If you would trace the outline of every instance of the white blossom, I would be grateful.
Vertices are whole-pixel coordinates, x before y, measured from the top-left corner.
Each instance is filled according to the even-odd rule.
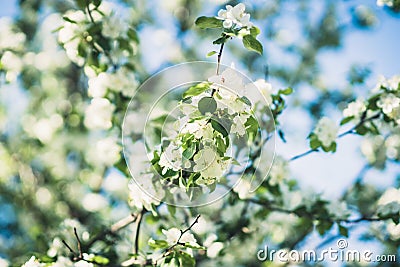
[[[221,93],[223,97],[228,98],[235,97],[236,99],[236,94],[234,93],[238,93],[244,90],[244,86],[242,77],[239,74],[234,68],[227,68],[227,69],[223,71],[220,75],[215,75],[209,78],[208,81],[213,83],[212,88],[219,89],[221,86],[224,90],[223,89]]]
[[[378,6],[382,6],[387,5],[385,6],[392,7],[393,5],[393,0],[377,0],[376,3]]]
[[[169,245],[175,245],[178,241],[179,240],[179,243],[184,243],[184,244],[188,243],[193,246],[199,246],[197,243],[197,241],[194,236],[194,235],[188,232],[186,232],[182,235],[181,236],[182,231],[177,228],[172,228],[168,230],[163,229],[162,231],[165,236],[166,236],[166,240]]]
[[[94,145],[90,147],[90,148],[87,154],[87,160],[96,166],[100,165],[111,166],[115,163],[120,159],[121,146],[117,142],[117,138],[113,137],[107,137],[96,141]]]
[[[98,76],[90,78],[88,82],[88,95],[92,97],[104,97],[107,91],[111,84],[110,77],[111,79],[110,74],[103,72],[98,75]]]
[[[246,13],[245,12],[245,5],[242,3],[240,3],[233,7],[230,5],[226,5],[226,10],[223,9],[219,10],[217,18],[223,20],[223,27],[226,28],[231,28],[232,26],[245,27],[249,28],[253,25],[250,21],[250,14]]]
[[[290,174],[288,162],[283,158],[279,156],[276,156],[272,165],[269,173],[270,177],[269,182],[272,186],[276,185],[289,177]]]
[[[224,248],[224,243],[222,242],[216,242],[216,241],[218,238],[216,234],[212,233],[213,234],[208,235],[203,244],[207,249],[207,257],[212,258],[216,258],[221,250]]]
[[[247,120],[250,116],[250,114],[242,114],[244,113],[236,115],[233,119],[233,123],[231,127],[231,132],[232,134],[236,133],[240,136],[242,136],[246,134],[246,128],[245,124]]]
[[[392,111],[400,106],[400,98],[397,97],[393,94],[385,94],[384,96],[383,94],[377,102],[377,106],[380,107],[385,114],[390,114]]]
[[[253,104],[263,100],[259,98],[264,96],[264,101],[269,105],[273,104],[272,103],[272,96],[273,90],[272,85],[263,79],[259,79],[254,82],[246,85],[245,88],[246,93],[245,96],[249,98]]]
[[[213,149],[209,147],[206,147],[195,154],[194,158],[195,165],[193,169],[196,172],[200,172],[202,179],[198,179],[196,182],[199,184],[210,184],[214,183],[215,179],[219,180],[225,172],[227,168],[231,161],[232,160],[226,160],[220,157],[218,153]]]
[[[335,122],[330,119],[327,117],[322,117],[318,122],[314,130],[314,134],[316,134],[318,138],[318,139],[322,144],[324,147],[328,147],[333,143],[335,142],[337,136],[338,130],[339,129]]]
[[[113,104],[111,104],[109,100],[104,98],[94,98],[89,105],[85,111],[85,116],[84,123],[87,128],[92,129],[107,129],[111,128],[112,124],[111,120],[112,118],[113,112],[115,108]]]
[[[82,200],[82,205],[84,209],[90,212],[97,212],[106,208],[108,204],[108,202],[106,198],[100,194],[94,193],[88,193],[90,194],[86,194]]]
[[[326,206],[330,214],[336,219],[345,219],[349,217],[351,213],[346,203],[342,201],[330,201]]]
[[[156,206],[160,204],[159,198],[160,200],[163,196],[164,192],[160,188],[156,189],[152,183],[152,174],[145,174],[138,178],[137,177],[136,181],[131,181],[128,186],[129,190],[130,201],[130,205],[135,207],[139,210],[142,210],[144,208],[148,210],[152,210],[152,205]]]
[[[102,29],[102,34],[106,37],[113,39],[114,39],[118,38],[121,34],[122,33],[126,32],[127,28],[127,24],[123,22],[123,21],[120,17],[115,14],[111,14],[110,16],[106,16],[103,20]]]
[[[251,193],[251,184],[248,180],[248,177],[242,177],[238,183],[233,187],[233,191],[237,193],[239,198],[242,199],[246,199],[252,196],[255,193]]]
[[[38,267],[45,266],[45,264],[40,263],[36,258],[35,256],[32,256],[29,261],[28,261],[20,267]]]
[[[348,105],[343,111],[343,116],[346,117],[355,117],[353,118],[359,119],[364,112],[366,111],[366,107],[365,102],[361,99],[357,99],[357,100],[350,103]]]
[[[182,169],[182,150],[180,146],[178,146],[173,142],[171,142],[160,155],[159,166],[163,167],[162,174],[165,174],[168,170],[169,169],[176,171],[178,171],[181,167]]]
[[[8,17],[1,17],[0,20],[0,36],[4,37],[0,39],[0,50],[4,50],[8,49],[13,50],[19,50],[23,48],[26,37],[24,33],[20,31],[18,32],[14,31],[14,27],[13,23],[12,18]]]
[[[377,203],[379,205],[384,205],[394,202],[400,203],[400,189],[398,189],[391,187],[392,188],[388,188],[379,199]]]
[[[0,257],[0,267],[8,267],[9,265],[8,261]]]

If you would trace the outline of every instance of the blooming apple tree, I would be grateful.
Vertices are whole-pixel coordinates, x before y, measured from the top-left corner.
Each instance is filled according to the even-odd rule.
[[[315,125],[303,139],[309,148],[302,153],[288,158],[274,151],[279,142],[286,143],[283,119],[296,100],[296,86],[285,86],[278,90],[262,77],[252,81],[234,67],[244,65],[240,56],[229,66],[222,65],[222,59],[227,49],[231,56],[243,53],[254,62],[267,51],[260,28],[242,3],[222,7],[215,16],[190,17],[189,9],[199,1],[192,1],[175,9],[182,32],[188,31],[187,23],[196,25],[199,36],[206,35],[217,48],[206,55],[216,57],[216,62],[189,63],[171,67],[149,79],[144,67],[140,28],[154,19],[143,1],[74,1],[47,3],[49,10],[58,11],[44,17],[39,11],[42,6],[34,1],[21,1],[22,18],[15,24],[9,19],[0,19],[0,43],[1,86],[24,96],[23,109],[12,116],[4,103],[0,104],[0,203],[16,202],[19,213],[14,212],[9,203],[2,206],[21,221],[21,229],[29,229],[27,239],[32,241],[33,247],[17,239],[18,250],[0,244],[0,266],[9,266],[9,261],[20,266],[206,266],[261,265],[255,254],[263,244],[279,249],[296,249],[302,241],[316,232],[323,238],[352,236],[353,225],[368,223],[367,234],[383,244],[389,253],[397,250],[400,243],[400,189],[393,185],[380,191],[362,180],[369,169],[384,170],[389,165],[398,167],[400,159],[400,76],[382,77],[366,96],[356,96],[339,109],[341,120],[327,115],[317,116]],[[341,151],[341,140],[351,135],[361,137],[360,151],[367,161],[355,182],[336,200],[302,187],[291,167],[292,162]],[[313,42],[316,50],[335,45],[335,40],[322,38]],[[377,6],[385,6],[394,12],[398,12],[398,2],[394,1],[377,1]],[[308,66],[302,66],[293,73],[293,79],[309,79],[309,74],[301,73]],[[311,52],[297,47],[304,59],[313,57]],[[332,38],[337,34],[323,23],[321,27]],[[171,85],[167,73],[172,73],[179,86]],[[168,2],[165,7],[173,9],[183,3]],[[266,9],[269,17],[279,9],[275,7]],[[285,77],[285,73],[277,71],[276,76]],[[185,58],[177,55],[177,63]]]

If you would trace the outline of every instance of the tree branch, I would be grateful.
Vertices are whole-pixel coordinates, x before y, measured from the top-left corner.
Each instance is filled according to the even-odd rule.
[[[142,220],[144,216],[144,214],[148,211],[145,209],[143,209],[139,214],[137,217],[137,222],[135,238],[134,254],[137,255],[138,255],[139,251],[139,240],[140,228]]]

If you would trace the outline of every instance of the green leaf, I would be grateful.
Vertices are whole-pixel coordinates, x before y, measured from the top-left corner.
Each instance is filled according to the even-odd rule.
[[[339,225],[339,231],[340,235],[341,235],[345,237],[349,237],[349,233],[348,228],[347,228],[343,226]]]
[[[174,216],[176,212],[176,207],[172,205],[168,205],[167,203],[167,208],[171,216]]]
[[[229,134],[228,131],[217,121],[212,119],[211,122],[211,124],[214,129],[215,130],[220,133],[221,133],[223,137],[229,136],[227,135]]]
[[[255,37],[250,34],[244,36],[242,41],[244,46],[248,49],[248,50],[257,52],[257,53],[261,54],[263,53],[263,49],[262,45]]]
[[[130,40],[135,41],[137,43],[139,42],[139,38],[137,33],[135,29],[131,28],[129,28],[127,32],[127,36],[128,36]]]
[[[250,29],[250,35],[251,35],[255,38],[259,35],[261,31],[260,30],[258,27],[254,26]]]
[[[181,251],[178,255],[179,255],[179,260],[180,266],[185,267],[194,267],[195,265],[195,259],[189,254],[185,252]]]
[[[148,241],[148,245],[153,248],[157,249],[161,249],[166,248],[169,246],[167,242],[168,241],[162,240],[157,240],[151,239]]]
[[[240,98],[238,99],[247,105],[251,107],[252,105],[251,101],[245,96],[243,96]]]
[[[213,55],[219,53],[216,51],[212,51],[208,53],[207,56],[208,57],[212,56]]]
[[[279,92],[277,93],[285,95],[289,95],[293,93],[293,89],[291,87],[287,87],[289,88],[279,90]]]
[[[333,223],[329,221],[319,221],[316,227],[319,234],[322,236],[328,231],[330,230],[333,225]]]
[[[198,245],[193,245],[187,242],[186,244],[185,242],[185,247],[195,249],[204,249],[202,250],[206,249],[205,247]]]
[[[363,125],[358,125],[360,126],[356,127],[356,129],[355,129],[357,133],[361,135],[366,135],[364,134],[368,133],[368,128]]]
[[[182,154],[184,158],[188,159],[188,160],[192,158],[196,151],[196,145],[195,143],[191,143],[191,144],[188,148],[184,150]]]
[[[198,18],[197,18],[195,22],[196,26],[197,26],[202,29],[217,28],[222,28],[223,24],[223,21],[218,19],[214,17],[208,17],[202,16]]]
[[[256,137],[258,133],[259,127],[258,121],[252,116],[250,116],[245,123],[247,135],[249,140],[254,140]]]
[[[209,112],[209,113],[213,113],[216,111],[217,107],[217,103],[213,97],[205,97],[201,99],[200,100],[198,103],[198,108],[199,110],[203,115]]]
[[[226,42],[227,40],[226,36],[222,36],[224,37],[221,37],[213,41],[213,44],[222,44]]]
[[[64,20],[73,24],[77,24],[77,22],[68,18],[69,17],[63,16],[63,20]]]
[[[94,256],[91,260],[96,263],[101,265],[105,265],[109,263],[109,259],[102,256],[97,255],[95,256]]]
[[[315,134],[311,134],[310,137],[310,148],[315,150],[316,149],[320,147],[321,147],[322,143],[320,142]]]
[[[210,88],[210,84],[206,82],[204,82],[195,85],[191,87],[186,91],[184,92],[182,97],[184,98],[196,96],[204,92]]]
[[[350,117],[346,117],[341,120],[340,125],[343,125],[349,122],[354,119],[354,116],[348,116]]]

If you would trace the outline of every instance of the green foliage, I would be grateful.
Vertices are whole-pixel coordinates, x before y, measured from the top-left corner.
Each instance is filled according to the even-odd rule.
[[[222,20],[220,20],[214,17],[209,17],[204,16],[197,18],[195,22],[196,26],[197,26],[202,29],[218,28],[222,28]]]
[[[260,54],[260,56],[263,52],[263,48],[262,45],[254,36],[250,34],[251,35],[245,35],[242,40],[244,47],[251,51],[254,51]]]

